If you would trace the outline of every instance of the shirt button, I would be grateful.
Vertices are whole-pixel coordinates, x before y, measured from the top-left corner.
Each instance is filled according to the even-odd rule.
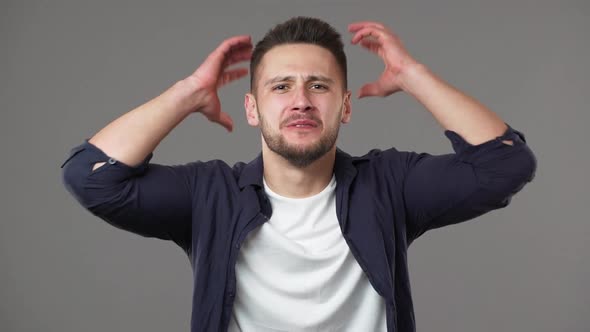
[[[111,165],[116,163],[116,160],[112,158],[109,158],[108,163],[111,164]]]

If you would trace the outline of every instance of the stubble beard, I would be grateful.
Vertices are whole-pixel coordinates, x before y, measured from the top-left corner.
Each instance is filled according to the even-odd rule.
[[[284,158],[291,164],[296,167],[303,168],[308,166],[322,157],[334,147],[339,133],[339,126],[336,126],[321,136],[319,140],[311,145],[306,147],[288,144],[283,136],[279,133],[273,132],[259,112],[258,113],[261,125],[261,132],[266,144],[270,150]]]

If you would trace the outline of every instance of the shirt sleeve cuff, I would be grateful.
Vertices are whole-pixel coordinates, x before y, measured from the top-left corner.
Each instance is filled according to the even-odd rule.
[[[82,158],[84,163],[92,166],[97,163],[104,162],[110,165],[115,165],[133,174],[143,173],[148,166],[153,156],[153,152],[150,152],[138,166],[130,166],[109,156],[101,149],[89,142],[89,138],[86,138],[83,143],[71,149],[70,153],[67,159],[62,163],[61,168],[62,168],[71,160],[75,157]],[[99,169],[106,166],[108,165],[102,165]]]
[[[445,135],[451,142],[453,149],[461,161],[469,162],[480,156],[482,153],[486,153],[493,150],[509,148],[518,148],[519,146],[526,145],[526,140],[523,133],[513,128],[506,123],[507,129],[502,135],[478,145],[473,145],[467,142],[464,138],[454,131],[448,130],[444,132]],[[503,143],[504,140],[512,141],[513,145]]]

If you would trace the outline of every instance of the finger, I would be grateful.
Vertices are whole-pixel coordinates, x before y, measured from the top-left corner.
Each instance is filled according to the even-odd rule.
[[[358,94],[357,93],[357,98],[361,98],[371,96],[380,96],[383,94],[383,90],[382,92],[380,86],[377,82],[372,82],[364,85],[360,88]]]
[[[366,39],[362,39],[360,42],[360,45],[364,48],[374,53],[378,54],[381,47],[381,44],[377,42],[370,40]]]
[[[220,69],[225,61],[227,54],[233,49],[240,49],[243,47],[248,47],[252,46],[251,37],[247,35],[241,35],[232,37],[225,40],[206,58],[205,62],[210,66],[214,66]]]
[[[372,27],[383,30],[387,30],[387,29],[383,24],[376,22],[366,21],[362,21],[364,22],[357,22],[349,24],[348,29],[349,32],[355,32],[363,28],[368,27]]]
[[[373,39],[374,40],[381,43],[384,35],[383,31],[380,30],[374,27],[365,27],[356,32],[351,41],[353,43],[351,44],[356,44],[361,40],[365,38]]]
[[[253,49],[250,45],[249,47],[244,47],[238,50],[232,51],[226,58],[223,65],[225,69],[233,64],[252,59],[251,58]]]
[[[359,21],[361,22],[356,22],[349,24],[348,29],[349,32],[355,32],[363,28],[371,26],[379,29],[386,30],[388,29],[382,24],[378,22],[368,21]]]
[[[221,112],[219,115],[219,117],[215,120],[213,121],[223,126],[228,132],[232,132],[233,130],[233,121],[230,116],[226,113],[225,112]]]
[[[221,87],[233,81],[243,77],[247,75],[248,73],[248,69],[246,68],[235,68],[237,69],[228,70],[222,73],[218,81],[217,87]]]
[[[252,45],[251,38],[249,35],[239,35],[237,36],[231,37],[223,41],[218,47],[215,51],[224,54],[228,53],[230,50],[239,48],[246,45]]]

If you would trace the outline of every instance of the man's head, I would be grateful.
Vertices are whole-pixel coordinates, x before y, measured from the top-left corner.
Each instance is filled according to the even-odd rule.
[[[305,167],[335,148],[340,122],[347,123],[350,118],[350,91],[347,91],[346,72],[346,60],[340,35],[328,24],[318,19],[303,17],[296,17],[274,27],[256,44],[251,61],[251,93],[246,94],[245,103],[249,125],[260,126],[264,145],[271,151],[283,157],[296,166]]]
[[[275,46],[290,44],[310,44],[320,46],[331,52],[336,60],[342,75],[343,88],[347,89],[347,61],[340,34],[329,24],[317,18],[305,17],[295,17],[277,25],[266,33],[264,37],[255,45],[250,64],[250,74],[251,72],[250,87],[251,91],[255,94],[256,88],[257,70],[264,55]]]

